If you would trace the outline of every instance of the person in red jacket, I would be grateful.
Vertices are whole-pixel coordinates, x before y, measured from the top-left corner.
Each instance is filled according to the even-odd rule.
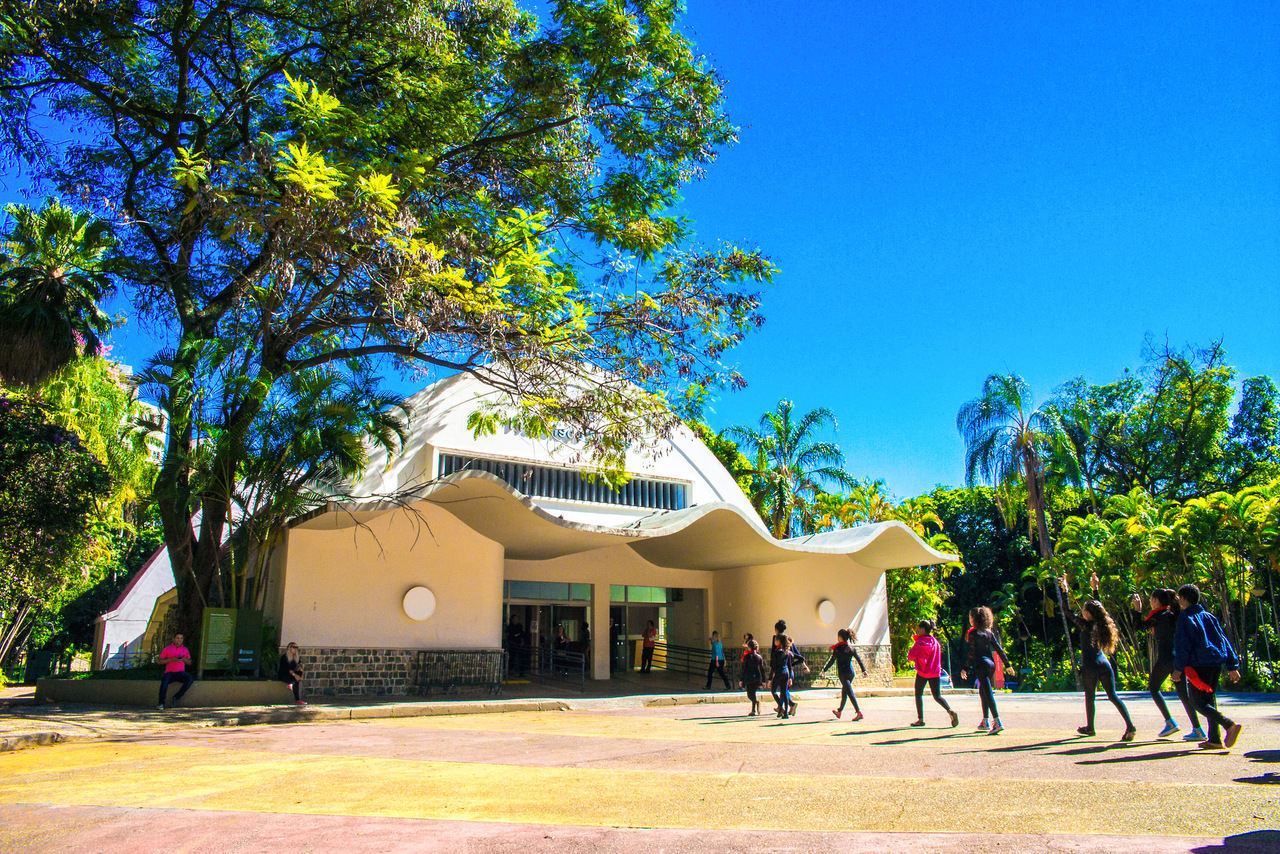
[[[917,711],[917,720],[910,726],[921,727],[925,726],[923,710],[923,691],[926,684],[930,687],[933,698],[949,715],[952,729],[958,726],[959,717],[940,694],[941,648],[933,633],[935,627],[933,621],[925,619],[918,623],[918,634],[913,637],[913,645],[908,654],[908,660],[914,663],[916,671],[914,691]]]

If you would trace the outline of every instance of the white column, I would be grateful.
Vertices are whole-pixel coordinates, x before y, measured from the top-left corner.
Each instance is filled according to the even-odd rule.
[[[608,680],[610,676],[610,658],[611,654],[609,621],[610,615],[610,584],[594,583],[592,587],[591,626],[591,677],[596,680]]]

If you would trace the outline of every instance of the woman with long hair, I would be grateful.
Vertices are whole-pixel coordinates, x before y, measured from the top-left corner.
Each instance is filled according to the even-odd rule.
[[[841,628],[838,632],[838,642],[831,646],[831,655],[819,672],[825,672],[833,663],[837,665],[837,673],[841,688],[841,695],[838,708],[831,711],[836,718],[840,718],[847,700],[851,703],[854,714],[852,720],[857,721],[863,718],[852,687],[854,677],[853,662],[856,661],[865,678],[867,671],[854,645],[856,638],[848,628]]]
[[[982,706],[983,718],[977,729],[987,730],[990,717],[990,728],[987,734],[994,735],[1004,730],[996,706],[992,685],[997,666],[996,655],[1003,662],[1006,672],[1012,676],[1013,670],[1008,657],[993,630],[994,616],[990,608],[982,606],[971,609],[969,613],[968,653],[965,668],[961,670],[961,677],[966,679],[971,672],[978,689]]]
[[[1174,720],[1162,695],[1163,685],[1174,669],[1174,638],[1179,610],[1175,590],[1159,588],[1152,591],[1149,601],[1150,610],[1144,616],[1141,611],[1142,597],[1135,593],[1131,598],[1130,604],[1135,616],[1135,624],[1149,631],[1149,652],[1150,672],[1147,688],[1166,723],[1157,738],[1170,737],[1180,729]],[[1197,713],[1188,695],[1185,681],[1179,680],[1173,683],[1177,695],[1190,720],[1192,729],[1182,740],[1200,742],[1206,738]]]
[[[1072,613],[1071,618],[1079,629],[1081,654],[1081,676],[1085,693],[1086,725],[1078,728],[1076,732],[1086,736],[1095,736],[1095,695],[1100,684],[1112,703],[1120,713],[1126,725],[1122,740],[1128,742],[1135,738],[1136,730],[1125,705],[1117,695],[1115,674],[1108,656],[1114,652],[1119,642],[1119,632],[1113,620],[1099,600],[1087,600],[1079,614]],[[1065,574],[1059,581],[1065,594],[1070,594]]]

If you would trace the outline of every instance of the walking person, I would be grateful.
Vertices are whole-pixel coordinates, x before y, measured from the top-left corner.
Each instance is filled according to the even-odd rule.
[[[730,690],[732,686],[725,670],[725,657],[722,643],[719,636],[718,631],[713,631],[710,640],[710,657],[706,679],[705,691],[711,689],[713,676],[717,671],[723,681],[725,690]]]
[[[656,640],[657,634],[654,621],[649,620],[643,634],[642,658],[640,670],[641,673],[647,673],[651,672],[654,653],[656,646]]]
[[[747,646],[742,659],[742,678],[739,685],[745,689],[751,705],[751,711],[747,714],[754,717],[760,713],[760,707],[757,692],[763,681],[764,661],[758,650],[758,643],[753,639],[748,639]]]
[[[802,664],[804,659],[792,653],[794,646],[791,638],[784,634],[775,636],[771,656],[771,690],[777,704],[777,718],[785,720],[795,714],[796,705],[792,699],[790,691],[793,682],[792,677],[793,669],[798,662]]]
[[[1165,738],[1173,735],[1180,729],[1170,713],[1162,693],[1165,680],[1174,671],[1174,639],[1179,611],[1175,590],[1167,589],[1156,589],[1151,592],[1149,603],[1150,609],[1144,617],[1141,612],[1142,597],[1134,593],[1130,603],[1135,616],[1135,623],[1149,630],[1148,645],[1150,672],[1147,688],[1166,723],[1156,737]],[[1191,729],[1182,740],[1199,742],[1206,740],[1197,712],[1187,693],[1185,680],[1173,681],[1174,688],[1190,721]]]
[[[1228,679],[1233,683],[1240,679],[1238,658],[1216,617],[1200,605],[1200,591],[1193,583],[1178,588],[1177,597],[1181,609],[1175,631],[1173,680],[1178,681],[1185,678],[1189,683],[1187,691],[1195,707],[1209,722],[1208,739],[1199,745],[1202,749],[1215,750],[1233,748],[1243,727],[1221,714],[1216,705],[1216,692],[1222,671],[1226,667]],[[1221,737],[1221,730],[1225,730],[1225,737]]]
[[[184,644],[184,634],[176,633],[173,637],[171,643],[162,649],[157,661],[165,667],[160,684],[158,710],[166,709],[166,696],[169,685],[175,681],[182,683],[182,687],[169,702],[170,707],[176,707],[193,684],[193,678],[186,671],[186,666],[192,663],[190,652]]]
[[[1113,620],[1099,600],[1089,599],[1079,614],[1071,613],[1071,619],[1079,629],[1081,654],[1081,677],[1085,693],[1086,725],[1077,729],[1079,735],[1095,736],[1095,693],[1100,684],[1110,701],[1120,713],[1126,725],[1122,740],[1126,742],[1133,741],[1137,732],[1125,705],[1116,692],[1115,674],[1108,656],[1115,652],[1119,639],[1119,632]],[[1070,595],[1066,575],[1058,580],[1064,594]],[[1096,574],[1090,580],[1096,592]]]
[[[787,705],[784,707],[788,716],[794,716],[798,709],[798,705],[793,694],[789,691],[793,681],[794,669],[798,666],[805,674],[809,672],[808,666],[802,654],[791,638],[785,634],[787,626],[785,620],[780,619],[775,624],[775,633],[772,643],[775,650],[783,637],[787,640],[788,648],[788,659],[791,669],[787,681]],[[779,693],[771,681],[771,690],[775,698],[775,702],[779,702]]]
[[[933,634],[935,627],[933,621],[925,619],[918,623],[917,634],[913,636],[913,644],[907,655],[908,660],[914,663],[916,671],[914,689],[914,693],[918,719],[910,725],[917,728],[925,726],[923,706],[923,692],[926,684],[930,689],[933,698],[949,715],[951,727],[956,728],[959,723],[959,716],[941,695],[940,688],[941,662],[941,646]]]
[[[867,675],[867,671],[853,643],[853,636],[849,629],[843,628],[838,631],[838,642],[831,646],[831,655],[819,672],[823,673],[835,662],[837,669],[837,674],[841,687],[841,694],[839,706],[831,712],[838,720],[841,716],[847,699],[851,703],[855,716],[850,720],[857,721],[864,719],[852,688],[852,681],[854,677],[853,662],[856,661],[864,677]]]
[[[1003,662],[1005,671],[1012,676],[1013,670],[1007,655],[993,631],[994,616],[990,608],[982,606],[971,609],[969,614],[968,651],[965,668],[961,672],[961,678],[968,678],[967,674],[972,673],[977,687],[982,705],[983,718],[977,729],[987,730],[989,735],[995,735],[1003,730],[996,705],[992,685],[997,666],[996,655]]]
[[[306,705],[306,701],[302,700],[300,689],[303,673],[299,658],[299,647],[294,641],[287,645],[284,653],[280,658],[277,679],[291,687],[296,705]]]

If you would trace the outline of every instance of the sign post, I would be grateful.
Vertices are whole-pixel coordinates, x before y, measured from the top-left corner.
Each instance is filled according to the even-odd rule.
[[[201,634],[201,646],[198,669],[198,678],[203,678],[203,673],[206,668],[213,670],[232,670],[235,664],[235,648],[237,613],[236,609],[205,607],[203,614],[203,626]]]

